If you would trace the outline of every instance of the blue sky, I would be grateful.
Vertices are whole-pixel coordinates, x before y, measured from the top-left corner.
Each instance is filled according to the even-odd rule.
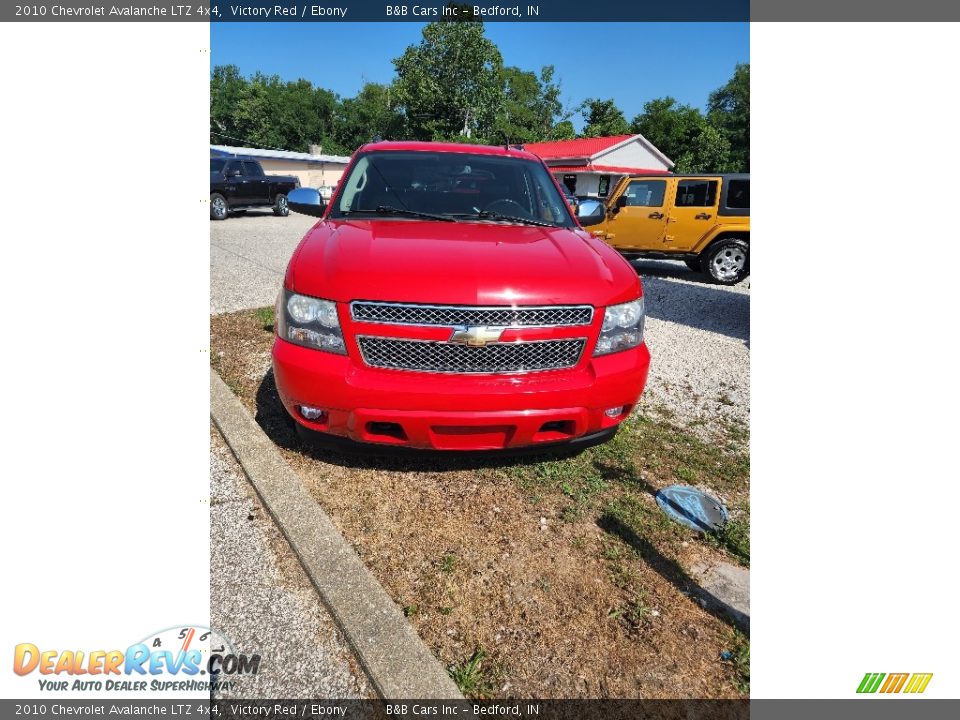
[[[499,46],[505,64],[536,71],[542,66],[552,64],[561,83],[563,103],[572,107],[588,97],[613,98],[629,120],[640,111],[648,99],[670,95],[685,103],[704,108],[710,92],[727,82],[738,62],[749,62],[749,23],[486,23],[486,35]],[[237,23],[211,23],[211,63],[238,65],[245,76],[257,71],[280,75],[285,81],[303,78],[347,98],[356,94],[364,82],[390,82],[394,76],[392,61],[409,45],[420,42],[423,23]],[[579,115],[571,119],[579,130],[583,124]]]

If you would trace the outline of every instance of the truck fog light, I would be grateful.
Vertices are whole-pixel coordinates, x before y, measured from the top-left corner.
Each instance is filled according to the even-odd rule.
[[[324,409],[305,406],[300,406],[299,411],[302,417],[308,421],[317,422],[325,421],[327,413]]]
[[[611,418],[615,418],[619,416],[623,413],[624,406],[617,406],[605,410],[605,415]]]

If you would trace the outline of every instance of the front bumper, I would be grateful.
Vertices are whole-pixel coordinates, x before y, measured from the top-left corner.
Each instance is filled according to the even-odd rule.
[[[304,428],[362,443],[435,450],[499,450],[569,442],[613,428],[625,419],[641,394],[647,377],[650,357],[645,343],[634,349],[592,359],[574,369],[514,375],[480,375],[436,374],[371,368],[357,364],[353,359],[295,345],[278,338],[273,347],[273,368],[279,396],[289,414]],[[322,423],[306,421],[299,413],[300,405],[324,409],[327,414]],[[606,416],[605,409],[623,406],[623,412],[615,417]]]

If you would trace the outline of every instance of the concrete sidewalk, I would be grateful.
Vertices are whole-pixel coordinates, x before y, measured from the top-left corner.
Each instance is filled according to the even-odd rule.
[[[217,697],[250,698],[316,698],[343,699],[376,697],[368,681],[298,561],[251,488],[244,473],[217,430],[212,427],[210,443],[211,509],[210,587],[211,625],[230,639],[239,652],[262,655],[259,674],[230,677],[237,682],[237,689]]]

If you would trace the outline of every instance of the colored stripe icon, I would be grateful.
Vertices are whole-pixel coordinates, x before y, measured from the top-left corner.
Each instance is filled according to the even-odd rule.
[[[856,691],[859,694],[870,694],[878,692],[882,694],[901,693],[918,694],[924,692],[932,677],[933,673],[893,673],[889,674],[881,673],[866,673]]]

